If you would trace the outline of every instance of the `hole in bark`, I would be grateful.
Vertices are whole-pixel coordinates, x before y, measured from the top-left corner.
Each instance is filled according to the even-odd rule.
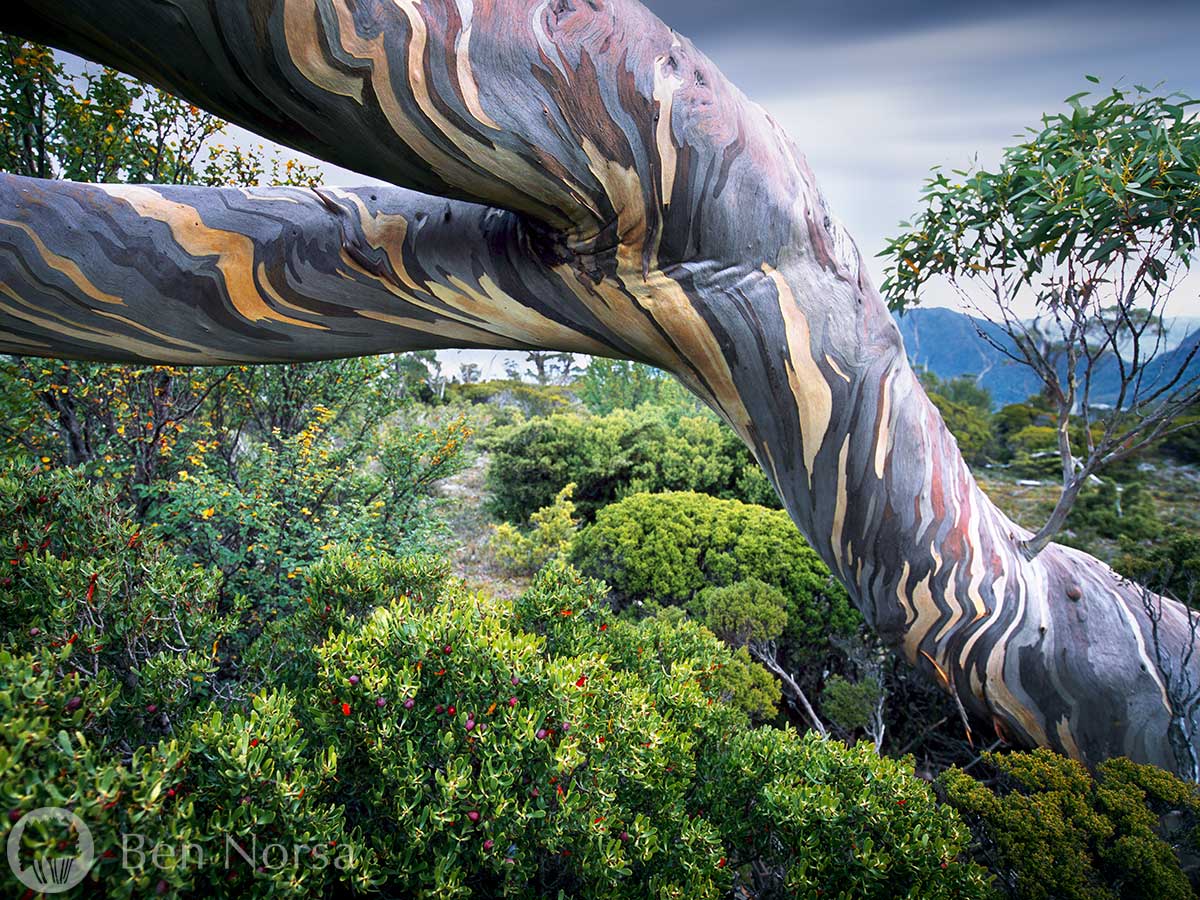
[[[700,87],[706,86],[706,82],[702,73],[697,69],[694,73],[695,84]]]

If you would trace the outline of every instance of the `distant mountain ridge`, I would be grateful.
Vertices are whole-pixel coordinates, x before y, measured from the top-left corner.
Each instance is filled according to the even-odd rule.
[[[943,380],[967,375],[990,392],[996,407],[1019,402],[1040,391],[1040,380],[1027,367],[1014,363],[984,337],[988,336],[1002,347],[1013,348],[1013,343],[1001,328],[989,322],[951,309],[930,307],[913,309],[896,317],[911,364],[919,370],[928,370]],[[1172,348],[1161,354],[1148,369],[1145,384],[1151,385],[1171,376],[1200,342],[1200,319],[1179,317],[1169,321],[1167,346]],[[1113,359],[1098,366],[1093,387],[1093,403],[1112,403],[1120,386],[1117,362]],[[1200,352],[1189,364],[1189,375],[1200,374]]]

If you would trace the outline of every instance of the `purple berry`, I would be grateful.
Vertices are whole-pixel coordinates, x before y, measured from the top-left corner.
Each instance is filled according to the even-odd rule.
[[[146,712],[150,714],[154,714],[159,710],[156,704],[151,703],[146,706]]]
[[[486,730],[486,724],[479,724],[477,728],[477,734],[483,734]]]
[[[489,851],[493,848],[494,844],[494,840],[490,839],[485,840],[483,844],[483,848],[485,851]]]
[[[353,686],[357,686],[360,682],[360,677],[357,675],[351,675],[349,678],[349,683]]]
[[[404,708],[410,710],[414,707],[415,701],[411,698],[407,698],[404,702]]]
[[[443,713],[445,708],[442,704],[438,704],[435,708],[435,713],[439,714]]]
[[[465,724],[465,730],[469,731],[473,730],[475,726],[475,722],[469,718]]]
[[[477,823],[480,818],[480,813],[474,810],[470,810],[467,815],[468,819],[473,823]]]
[[[378,708],[382,708],[386,706],[387,702],[386,698],[381,696],[376,701],[376,705]]]
[[[516,706],[518,702],[518,697],[513,696],[508,699],[508,706],[511,708]]]
[[[511,676],[511,683],[515,686],[520,683],[520,677],[515,674]]]
[[[561,727],[563,734],[568,733],[570,725],[568,722],[564,722]]]
[[[29,628],[29,635],[32,637],[36,637],[41,634],[40,628],[34,627]]]
[[[547,733],[545,729],[539,729],[536,733],[536,739],[541,740],[546,739]]]
[[[76,696],[69,699],[66,704],[66,709],[72,712],[80,708],[83,702],[81,697]]]
[[[627,831],[621,831],[619,838],[622,842],[627,842],[629,838]]]

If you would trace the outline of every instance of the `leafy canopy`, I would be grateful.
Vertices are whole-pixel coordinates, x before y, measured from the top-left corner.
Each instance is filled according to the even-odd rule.
[[[1153,291],[1168,278],[1173,260],[1187,264],[1200,236],[1200,122],[1194,109],[1198,101],[1180,92],[1160,94],[1137,84],[1132,90],[1118,87],[1089,105],[1089,91],[1067,98],[1068,111],[1042,117],[1042,128],[1029,128],[1029,139],[1007,150],[997,170],[933,170],[922,199],[923,209],[880,254],[890,260],[882,290],[894,309],[904,309],[918,300],[921,289],[936,276],[975,278],[994,271],[1031,286],[1041,274],[1070,260],[1117,265],[1127,256],[1146,252],[1138,286]]]

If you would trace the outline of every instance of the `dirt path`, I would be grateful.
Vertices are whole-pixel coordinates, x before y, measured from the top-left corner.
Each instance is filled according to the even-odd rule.
[[[450,554],[453,573],[464,580],[471,589],[485,590],[500,597],[511,598],[519,594],[528,586],[529,578],[505,574],[496,565],[487,545],[492,529],[492,520],[483,506],[487,495],[485,480],[488,458],[486,454],[480,453],[471,467],[437,484],[439,495],[448,501],[445,514],[453,535],[453,542]]]

